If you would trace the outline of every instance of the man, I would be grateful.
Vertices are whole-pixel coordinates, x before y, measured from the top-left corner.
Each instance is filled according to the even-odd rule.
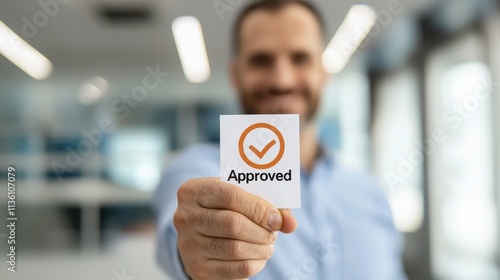
[[[158,214],[158,255],[160,263],[172,278],[179,279],[305,279],[389,280],[405,278],[401,263],[399,236],[393,225],[389,208],[382,192],[371,178],[342,168],[331,156],[322,150],[317,137],[315,119],[321,94],[327,75],[322,67],[321,56],[324,46],[324,26],[316,9],[309,4],[296,0],[253,1],[240,15],[234,27],[234,59],[230,70],[233,84],[239,94],[244,114],[299,113],[301,126],[300,143],[302,209],[277,209],[268,202],[237,187],[219,180],[219,148],[207,145],[198,145],[187,150],[170,164],[156,193],[155,208]],[[289,233],[278,237],[277,232]]]

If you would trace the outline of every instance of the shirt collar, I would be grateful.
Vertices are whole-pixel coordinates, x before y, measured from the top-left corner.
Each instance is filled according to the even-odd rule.
[[[314,166],[309,175],[313,174],[318,168],[323,168],[330,169],[334,167],[335,161],[335,157],[334,152],[326,148],[326,146],[321,143],[320,143]],[[301,167],[301,171],[305,176],[308,172],[304,170],[302,166]]]

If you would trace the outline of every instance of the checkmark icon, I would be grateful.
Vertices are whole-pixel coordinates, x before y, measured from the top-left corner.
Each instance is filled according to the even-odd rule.
[[[270,142],[260,151],[252,145],[248,148],[253,152],[261,159],[263,158],[263,157],[269,150],[271,148],[277,143],[275,142],[277,141],[273,140]]]
[[[268,169],[274,166],[280,161],[283,156],[285,149],[285,142],[283,136],[279,130],[271,124],[267,123],[254,123],[245,129],[242,133],[239,139],[238,144],[238,150],[241,157],[243,161],[251,167],[258,169]],[[255,146],[251,145],[248,147],[259,159],[263,159],[270,149],[276,144],[279,148],[277,155],[273,159],[266,163],[256,163],[249,159],[247,155],[245,154],[246,150],[245,140],[250,132],[251,132],[258,128],[269,129],[277,138],[276,140],[272,140],[268,143],[263,148],[259,150]]]

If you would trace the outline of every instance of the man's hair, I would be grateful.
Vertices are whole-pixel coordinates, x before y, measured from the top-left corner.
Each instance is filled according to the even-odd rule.
[[[281,10],[289,5],[294,4],[300,5],[312,13],[317,20],[319,24],[323,38],[325,35],[325,26],[323,18],[318,10],[312,3],[301,0],[258,0],[254,1],[243,9],[238,16],[233,27],[232,40],[232,52],[235,57],[239,52],[240,47],[241,43],[241,29],[244,21],[251,13],[259,10],[263,10],[267,11],[276,12]]]

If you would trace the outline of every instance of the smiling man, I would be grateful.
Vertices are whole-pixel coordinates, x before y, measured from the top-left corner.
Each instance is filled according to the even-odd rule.
[[[318,12],[311,4],[297,0],[253,1],[238,17],[234,27],[233,42],[233,61],[230,71],[234,87],[239,94],[244,114],[292,113],[300,115],[301,130],[300,138],[302,209],[277,209],[268,202],[229,183],[221,182],[218,178],[220,149],[209,145],[199,145],[189,148],[171,162],[156,193],[154,206],[158,216],[158,256],[160,264],[173,279],[312,279],[381,280],[406,279],[401,265],[400,236],[394,227],[388,205],[382,191],[371,178],[344,168],[322,149],[318,139],[315,118],[327,76],[322,66],[321,57],[324,46],[324,25]],[[278,232],[287,233],[278,237]]]

